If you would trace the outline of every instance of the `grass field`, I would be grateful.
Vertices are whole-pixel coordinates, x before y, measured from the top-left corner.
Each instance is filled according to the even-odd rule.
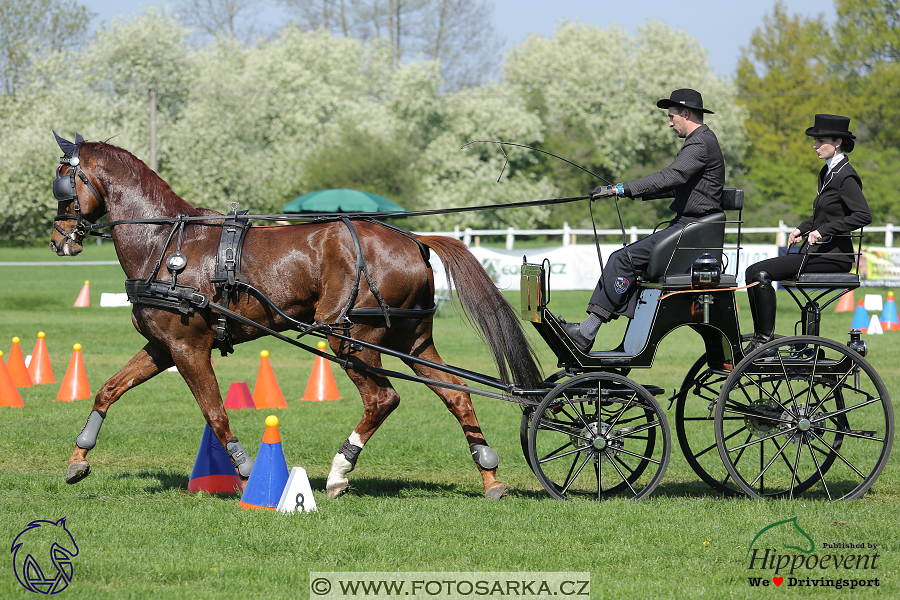
[[[272,339],[242,345],[229,358],[212,357],[223,395],[232,381],[255,381],[261,349],[266,349],[290,408],[276,411],[231,411],[232,427],[248,451],[255,456],[270,412],[277,414],[288,466],[303,466],[309,473],[319,513],[292,516],[240,510],[236,496],[184,493],[204,424],[199,409],[178,374],[165,373],[126,394],[110,411],[91,458],[93,474],[75,487],[64,484],[65,465],[92,402],[54,403],[58,384],[21,389],[26,408],[0,408],[0,542],[9,545],[30,521],[64,518],[79,548],[71,584],[61,595],[72,598],[308,598],[310,571],[589,571],[592,598],[769,598],[778,593],[804,597],[899,597],[900,593],[900,472],[896,451],[871,491],[860,500],[833,504],[818,500],[768,501],[718,499],[690,470],[675,440],[667,476],[647,501],[562,502],[549,499],[523,460],[519,438],[520,409],[511,402],[473,397],[486,438],[502,457],[498,475],[514,490],[500,502],[487,502],[459,426],[435,395],[422,385],[395,381],[403,401],[362,452],[347,495],[334,501],[325,498],[324,485],[332,457],[362,415],[359,396],[345,375],[334,369],[343,400],[325,403],[300,402],[313,362],[312,357]],[[25,354],[30,353],[39,330],[45,331],[57,381],[62,379],[75,342],[80,343],[93,392],[144,344],[130,323],[129,308],[98,308],[100,291],[124,292],[120,267],[78,265],[83,261],[115,260],[113,248],[89,245],[77,261],[58,259],[46,249],[2,249],[2,261],[55,261],[59,266],[0,266],[0,348],[7,354],[12,336],[20,336]],[[751,588],[748,576],[772,576],[774,572],[748,569],[747,550],[755,535],[769,524],[794,517],[817,545],[819,554],[854,551],[820,549],[823,544],[878,544],[877,569],[865,571],[809,571],[809,577],[879,578],[879,588]],[[703,349],[698,336],[683,328],[662,341],[653,370],[631,372],[634,380],[674,390]],[[435,340],[446,362],[481,372],[491,372],[489,353],[469,328],[452,317],[435,319]],[[900,398],[900,333],[867,337],[869,357],[895,398]],[[554,292],[553,311],[580,320],[589,292]],[[16,581],[10,554],[0,567],[0,598],[34,597]],[[826,311],[822,334],[844,342],[851,317]],[[778,332],[789,333],[799,313],[787,294],[779,293]],[[85,280],[91,281],[92,308],[76,309],[71,306]],[[625,323],[614,323],[601,330],[611,348],[619,342]],[[556,363],[537,336],[532,336],[547,375]],[[751,330],[746,295],[738,294],[742,331]],[[405,371],[398,361],[387,359],[386,367]]]

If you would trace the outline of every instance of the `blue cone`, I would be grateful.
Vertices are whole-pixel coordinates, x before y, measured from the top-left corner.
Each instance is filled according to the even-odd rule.
[[[250,476],[246,485],[239,505],[245,509],[256,509],[275,510],[278,504],[289,477],[288,471],[277,425],[278,421],[277,417],[269,416],[266,420],[267,427]]]
[[[857,329],[863,332],[867,332],[870,321],[869,316],[864,306],[864,301],[860,300],[857,305],[851,326],[851,329]]]

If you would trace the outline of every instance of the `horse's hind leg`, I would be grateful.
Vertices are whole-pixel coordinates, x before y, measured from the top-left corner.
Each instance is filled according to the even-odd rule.
[[[174,364],[171,357],[166,351],[149,343],[121,369],[103,385],[96,395],[94,405],[83,430],[76,439],[76,445],[67,467],[66,482],[70,484],[77,483],[90,474],[90,464],[86,457],[89,451],[95,446],[99,430],[110,406],[128,390],[148,380]]]
[[[470,395],[461,391],[429,385],[428,387],[437,394],[460,423],[467,440],[472,457],[483,479],[485,498],[494,500],[499,499],[509,491],[508,486],[496,479],[496,470],[499,463],[499,457],[487,444],[477,419]],[[416,363],[407,362],[408,366],[419,376],[461,385],[465,384],[459,378],[446,372]],[[430,333],[423,338],[427,341],[412,353],[421,358],[437,364],[445,364],[431,341]]]
[[[386,378],[347,368],[347,373],[360,392],[364,407],[364,415],[349,437],[344,442],[335,456],[326,483],[326,493],[331,499],[339,496],[350,486],[346,475],[355,468],[356,461],[365,444],[392,411],[399,405],[400,399],[399,395]],[[380,353],[365,349],[354,353],[354,359],[376,368],[382,368]],[[333,345],[333,350],[338,351]]]

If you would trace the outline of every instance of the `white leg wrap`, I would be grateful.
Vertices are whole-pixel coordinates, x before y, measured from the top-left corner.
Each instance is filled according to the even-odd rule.
[[[327,495],[333,498],[338,496],[348,488],[349,484],[346,474],[353,470],[355,466],[355,459],[352,463],[343,452],[339,452],[333,459],[331,470],[327,478],[326,487]],[[358,447],[361,452],[363,445],[359,435],[354,431],[345,443]]]

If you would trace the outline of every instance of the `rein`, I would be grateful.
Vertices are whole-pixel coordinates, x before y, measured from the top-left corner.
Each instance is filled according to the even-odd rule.
[[[377,219],[397,217],[407,217],[428,216],[488,210],[561,204],[589,199],[591,196],[576,196],[512,203],[414,211],[371,212],[359,213],[317,213],[301,216],[294,214],[249,214],[244,216],[249,219],[301,223],[341,220],[343,218],[356,218]],[[209,215],[166,217],[120,220],[103,223],[93,223],[81,217],[76,198],[76,215],[66,214],[54,216],[54,227],[60,230],[55,221],[76,219],[83,232],[82,237],[87,234],[108,238],[109,234],[97,233],[101,230],[127,224],[170,224],[182,221],[187,222],[201,222],[200,224],[219,225],[201,221],[225,221],[230,215]],[[100,198],[92,186],[88,183],[96,198]],[[83,172],[79,171],[81,177],[85,178]],[[54,182],[54,194],[56,187],[56,182]],[[57,198],[60,202],[72,199],[61,200]],[[64,236],[71,238],[61,231]]]

